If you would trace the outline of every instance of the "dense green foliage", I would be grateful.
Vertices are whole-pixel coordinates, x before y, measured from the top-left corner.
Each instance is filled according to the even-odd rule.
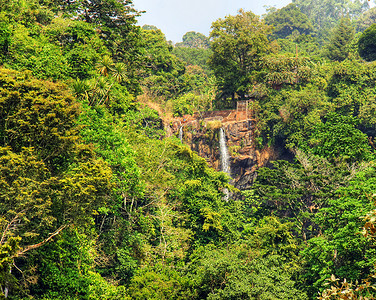
[[[329,42],[326,48],[326,54],[329,59],[339,61],[343,61],[348,57],[350,50],[351,43],[354,37],[354,28],[352,27],[350,19],[346,18],[342,18],[336,28],[332,32]]]
[[[213,23],[210,36],[213,40],[211,45],[212,49],[212,54],[209,60],[209,64],[213,70],[217,80],[217,84],[220,92],[219,97],[225,100],[230,97],[233,102],[236,94],[242,98],[248,93],[254,80],[257,75],[257,72],[261,70],[261,57],[268,53],[270,49],[268,42],[267,35],[271,29],[257,16],[251,12],[247,12],[240,10],[238,15],[234,16],[228,16],[224,19],[219,19]]]
[[[175,45],[167,41],[162,31],[151,25],[137,27],[137,12],[131,0],[72,1],[58,0],[0,1],[0,213],[0,298],[19,299],[315,299],[374,299],[375,277],[375,188],[376,86],[375,42],[374,9],[369,10],[367,1],[318,1],[298,0],[279,10],[271,8],[263,18],[242,10],[213,22],[210,38],[191,30],[183,36],[183,42]],[[257,177],[248,190],[238,191],[228,183],[228,176],[209,167],[205,160],[166,132],[172,117],[231,107],[244,98],[251,100],[253,150],[256,156],[263,151],[275,151],[280,160],[257,166]],[[233,195],[226,201],[224,196],[229,189]]]
[[[346,16],[350,18],[355,20],[361,16],[369,7],[369,1],[365,0],[325,0],[318,2],[319,1],[303,0],[293,0],[292,2],[300,9],[302,13],[306,14],[312,21],[319,39],[322,41],[326,38],[328,33],[336,24],[340,19]]]
[[[359,39],[359,55],[367,61],[372,61],[376,60],[376,53],[375,49],[376,43],[376,25],[374,24],[373,24],[363,32]]]
[[[203,49],[208,49],[210,45],[209,39],[204,35],[198,32],[190,31],[185,34],[182,38],[183,42],[181,43],[177,43],[176,46],[179,47],[183,47]]]
[[[307,35],[313,33],[313,27],[311,22],[309,18],[303,13],[293,4],[286,5],[287,6],[275,11],[268,13],[265,18],[265,22],[270,25],[274,25],[273,31],[273,35],[277,38],[286,38],[292,35],[298,36],[303,34]]]

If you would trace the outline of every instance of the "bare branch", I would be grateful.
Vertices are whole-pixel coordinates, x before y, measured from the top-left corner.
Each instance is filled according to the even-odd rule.
[[[23,211],[18,212],[15,216],[8,224],[3,232],[0,242],[0,245],[3,245],[5,242],[6,241],[6,237],[9,231],[11,226],[17,221],[19,220],[20,213],[21,214],[25,212],[25,210],[21,210]]]
[[[28,251],[34,249],[38,248],[46,243],[50,240],[55,236],[59,234],[62,230],[68,226],[69,225],[64,225],[59,228],[47,238],[41,242],[33,245],[28,246],[23,249],[22,249],[19,251],[14,255],[13,254],[13,258],[16,257],[22,256],[24,254]]]

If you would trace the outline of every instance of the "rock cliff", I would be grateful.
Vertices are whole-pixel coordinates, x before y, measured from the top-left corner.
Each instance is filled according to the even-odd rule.
[[[230,110],[228,111],[221,111],[209,112],[192,116],[188,115],[180,118],[176,118],[171,124],[170,132],[178,136],[180,131],[181,138],[183,143],[189,145],[191,149],[207,160],[208,164],[215,169],[220,170],[219,135],[219,129],[224,128],[227,145],[230,156],[230,160],[232,183],[235,187],[242,190],[250,187],[256,175],[257,168],[266,164],[273,155],[271,149],[265,149],[262,151],[258,151],[255,146],[253,132],[255,121],[250,117],[246,111]]]

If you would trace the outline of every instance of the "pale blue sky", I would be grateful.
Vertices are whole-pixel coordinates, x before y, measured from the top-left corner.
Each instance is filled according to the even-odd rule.
[[[267,0],[263,1],[251,0],[133,0],[136,9],[147,11],[138,19],[141,26],[145,24],[154,25],[161,29],[165,34],[167,39],[171,40],[175,43],[181,41],[183,35],[189,31],[196,31],[208,35],[210,30],[211,23],[216,20],[230,14],[235,14],[241,8],[246,10],[250,10],[257,15],[261,15],[265,13],[265,6],[275,6],[279,8],[287,5],[292,0]]]

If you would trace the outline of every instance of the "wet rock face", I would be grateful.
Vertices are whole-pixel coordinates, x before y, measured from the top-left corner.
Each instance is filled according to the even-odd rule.
[[[230,162],[232,183],[236,188],[243,189],[249,188],[256,176],[256,170],[259,165],[258,160],[260,157],[255,149],[252,135],[253,129],[254,121],[250,119],[237,120],[234,118],[223,117],[224,113],[220,111],[217,117],[213,111],[210,116],[204,119],[190,116],[186,116],[175,120],[172,124],[172,130],[177,137],[181,126],[183,126],[182,142],[190,146],[192,150],[197,152],[201,157],[205,158],[210,166],[220,171],[219,131],[220,128],[223,128],[226,136],[226,143],[230,157]]]
[[[231,157],[231,174],[234,186],[242,190],[249,188],[256,176],[257,160],[255,153],[255,151],[252,134],[252,120],[246,120],[244,121],[237,121],[225,124],[224,124],[229,152]]]

